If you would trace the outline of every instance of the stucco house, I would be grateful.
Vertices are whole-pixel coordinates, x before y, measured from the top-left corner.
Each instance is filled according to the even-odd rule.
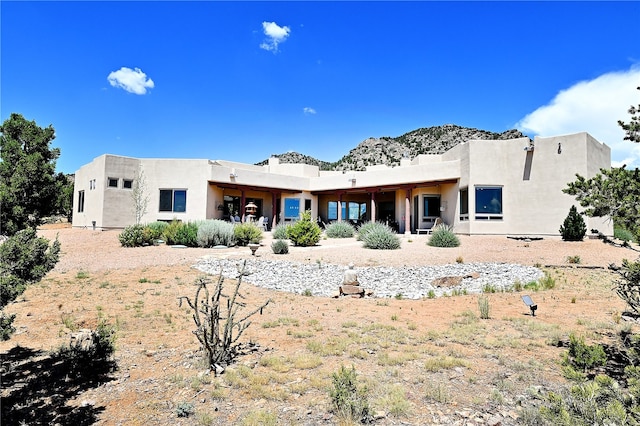
[[[523,138],[507,140],[468,140],[439,155],[420,155],[412,159],[403,159],[398,167],[372,166],[365,171],[320,171],[318,167],[304,164],[280,164],[277,158],[271,158],[267,165],[260,166],[222,160],[135,158],[106,154],[81,167],[75,174],[73,227],[104,229],[122,228],[135,223],[135,205],[132,195],[136,177],[142,172],[146,181],[144,188],[150,202],[141,222],[181,220],[227,219],[236,214],[247,219],[247,206],[251,201],[257,208],[252,217],[266,217],[270,227],[282,222],[295,221],[303,210],[311,210],[313,217],[326,223],[337,220],[367,221],[371,220],[386,221],[403,234],[430,228],[437,217],[454,227],[454,231],[461,234],[544,235],[559,235],[559,228],[576,200],[561,191],[578,174],[591,178],[602,168],[610,168],[610,148],[586,133],[535,139]],[[585,218],[588,227],[612,235],[612,223],[605,218]]]

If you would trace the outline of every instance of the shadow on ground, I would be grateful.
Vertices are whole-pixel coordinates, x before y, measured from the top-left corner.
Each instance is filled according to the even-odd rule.
[[[4,425],[52,425],[56,424],[80,426],[93,424],[98,420],[98,416],[105,408],[91,405],[79,406],[68,405],[67,403],[83,392],[113,379],[110,374],[116,367],[115,361],[89,362],[79,366],[75,360],[63,357],[58,354],[17,346],[7,352],[0,354],[1,363],[0,372],[2,376],[2,398],[0,423]]]

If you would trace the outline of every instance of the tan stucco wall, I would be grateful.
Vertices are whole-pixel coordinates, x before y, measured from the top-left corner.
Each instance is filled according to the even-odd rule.
[[[316,166],[279,164],[274,158],[264,167],[220,160],[188,159],[138,159],[109,155],[98,157],[77,171],[74,200],[77,204],[78,191],[85,190],[85,211],[79,214],[74,204],[73,226],[90,226],[94,219],[99,227],[124,227],[134,222],[133,202],[128,189],[106,187],[108,178],[129,179],[134,179],[139,166],[145,174],[149,197],[148,211],[142,222],[177,219],[185,221],[222,218],[225,212],[216,210],[226,194],[241,195],[241,191],[229,187],[248,188],[243,196],[262,200],[263,214],[271,217],[273,193],[279,194],[281,213],[286,198],[298,198],[303,212],[305,199],[311,201],[312,216],[327,219],[327,203],[338,199],[337,193],[342,190],[353,191],[342,196],[344,201],[367,202],[367,217],[371,218],[371,191],[384,187],[401,188],[387,190],[383,197],[394,204],[396,220],[402,234],[407,231],[405,218],[410,216],[412,229],[428,224],[422,222],[422,197],[426,194],[440,194],[442,207],[441,216],[445,222],[454,226],[456,232],[469,234],[558,235],[560,226],[576,199],[562,192],[568,182],[575,180],[576,172],[589,178],[610,165],[610,149],[586,133],[535,139],[532,150],[528,138],[510,140],[470,141],[460,144],[441,155],[421,155],[412,160],[404,159],[399,167],[371,167],[367,171],[349,172],[320,172]],[[502,188],[502,217],[495,220],[477,220],[475,216],[475,189],[479,186],[496,186]],[[159,212],[159,189],[183,189],[187,191],[187,212]],[[469,220],[460,221],[459,190],[468,187]],[[588,229],[595,228],[608,235],[612,234],[611,222],[596,218],[587,220]],[[406,188],[410,188],[410,203],[418,197],[418,216],[414,218],[415,209],[412,204],[407,209]],[[89,189],[89,182],[95,178],[96,189]],[[333,192],[334,194],[315,196],[316,192]]]

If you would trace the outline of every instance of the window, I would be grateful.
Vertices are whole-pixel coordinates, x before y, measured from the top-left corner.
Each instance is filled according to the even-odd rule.
[[[341,220],[365,220],[366,216],[367,208],[367,203],[350,202],[342,201],[341,204]],[[328,201],[328,220],[338,220],[338,201]]]
[[[475,220],[483,220],[502,219],[502,187],[480,186],[475,188]]]
[[[436,218],[440,216],[440,197],[433,195],[424,195],[423,198],[423,219],[432,218]]]
[[[118,186],[118,179],[116,178],[108,178],[108,187],[117,188]]]
[[[284,215],[284,219],[298,219],[300,214],[299,211],[300,202],[299,198],[285,198]]]
[[[84,211],[85,191],[79,191],[78,194],[78,206],[77,210],[79,213]]]
[[[364,220],[366,216],[366,203],[348,202],[348,220]]]
[[[96,189],[95,188],[95,179],[91,180],[90,181],[90,190]]]
[[[128,179],[124,179],[123,182],[123,188],[126,189],[132,189],[133,184],[133,180]]]
[[[178,190],[167,189],[163,190],[160,190],[160,196],[159,211],[164,212],[186,212],[186,190]]]
[[[460,203],[460,219],[461,221],[468,220],[469,218],[468,199],[468,188],[463,188],[465,189],[460,189],[459,193]]]
[[[329,201],[328,204],[328,220],[337,220],[338,218],[338,211],[337,207],[338,203],[335,201]]]

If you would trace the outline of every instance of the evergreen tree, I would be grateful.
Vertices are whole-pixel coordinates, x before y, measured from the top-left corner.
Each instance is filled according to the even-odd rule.
[[[587,231],[585,223],[582,217],[578,212],[576,207],[572,204],[568,215],[561,226],[559,231],[562,236],[562,239],[566,241],[582,241]]]
[[[22,229],[39,225],[43,217],[53,213],[58,202],[59,196],[57,178],[55,174],[56,161],[60,154],[60,150],[49,146],[55,137],[55,132],[52,126],[41,128],[33,121],[28,121],[20,114],[12,113],[9,119],[4,122],[0,128],[0,234],[12,235]]]

